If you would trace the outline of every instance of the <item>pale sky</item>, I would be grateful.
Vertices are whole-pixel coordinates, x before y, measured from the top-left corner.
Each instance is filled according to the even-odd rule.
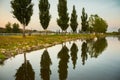
[[[108,29],[108,31],[117,31],[118,28],[120,28],[120,0],[67,0],[68,4],[67,3],[68,9],[69,17],[71,16],[71,12],[72,12],[73,5],[75,5],[77,11],[78,17],[78,24],[79,22],[78,29],[82,28],[81,27],[81,20],[80,15],[81,17],[82,8],[84,7],[89,16],[92,14],[97,14],[105,20],[106,20],[109,26]],[[0,0],[0,27],[5,27],[5,24],[9,23],[7,22],[15,23],[15,22],[20,24],[18,20],[17,22],[17,19],[13,18],[13,14],[11,13],[12,9],[10,3],[11,0]],[[34,5],[33,9],[34,11],[29,24],[27,27],[29,29],[43,30],[40,24],[39,17],[39,13],[38,4],[39,0],[32,0],[32,1]],[[58,3],[58,0],[49,0],[51,6],[50,7],[50,13],[52,17],[50,23],[48,27],[48,30],[53,30],[55,31],[60,29],[59,26],[58,26],[56,21],[58,17],[57,7]],[[67,29],[70,30],[70,29],[71,28]],[[22,26],[21,27],[22,29]]]

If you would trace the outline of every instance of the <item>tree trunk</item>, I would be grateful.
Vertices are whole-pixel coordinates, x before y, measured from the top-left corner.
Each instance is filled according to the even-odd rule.
[[[47,35],[47,29],[45,29],[45,35]]]
[[[23,74],[28,74],[27,71],[27,64],[26,53],[24,53],[24,60],[25,66],[24,67],[25,73]]]
[[[23,25],[23,37],[27,37],[25,35],[25,25]]]
[[[25,52],[24,54],[24,59],[25,65],[27,63],[26,54]]]
[[[63,29],[61,34],[63,35],[64,34],[63,31]]]

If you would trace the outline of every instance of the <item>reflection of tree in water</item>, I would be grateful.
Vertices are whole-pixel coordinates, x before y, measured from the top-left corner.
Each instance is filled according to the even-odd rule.
[[[50,80],[51,70],[50,71],[50,66],[52,63],[51,59],[47,50],[45,50],[42,55],[40,64],[41,66],[41,74],[40,74],[42,79],[45,80]]]
[[[118,40],[120,41],[120,36],[118,36]]]
[[[3,66],[4,65],[4,61],[2,60],[0,60],[0,66]]]
[[[71,56],[72,58],[71,57],[73,64],[73,69],[75,69],[77,58],[78,47],[77,46],[75,43],[73,43],[71,49],[70,48],[71,52]]]
[[[61,50],[58,54],[58,58],[60,58],[58,69],[59,68],[58,72],[59,74],[59,80],[66,80],[67,78],[68,73],[67,69],[68,67],[67,63],[69,62],[69,56],[68,51],[69,51],[67,47],[64,45]]]
[[[82,62],[83,66],[85,63],[85,59],[86,61],[88,57],[87,54],[87,44],[88,43],[84,42],[82,44],[82,50],[81,48],[82,54],[81,53]]]
[[[88,41],[89,44],[93,44],[88,46],[90,47],[88,47],[89,49],[89,53],[91,57],[95,57],[96,58],[106,49],[107,45],[107,40],[104,38],[98,38],[97,41],[93,42],[95,41]]]
[[[24,62],[17,71],[17,73],[15,75],[16,79],[15,77],[15,80],[35,80],[35,74],[32,68],[32,66],[28,60],[26,60],[26,54],[24,52]]]

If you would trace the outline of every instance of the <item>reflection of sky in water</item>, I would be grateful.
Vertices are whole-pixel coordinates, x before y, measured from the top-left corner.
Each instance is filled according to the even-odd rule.
[[[85,59],[85,65],[82,65],[81,50],[81,45],[84,43],[79,40],[70,42],[68,42],[63,44],[63,45],[67,44],[66,45],[69,50],[69,53],[68,53],[70,57],[69,58],[69,62],[67,64],[68,68],[67,69],[63,68],[63,70],[67,70],[67,80],[119,80],[120,78],[119,76],[120,72],[120,57],[119,59],[120,54],[119,53],[120,41],[118,41],[118,38],[106,37],[108,45],[106,48],[103,52],[99,54],[97,58],[93,57],[91,58],[89,54],[87,52],[88,57],[86,61]],[[19,54],[21,55],[18,55],[14,58],[9,59],[4,62],[4,65],[1,65],[0,68],[0,80],[6,80],[11,79],[9,80],[14,80],[14,76],[17,70],[22,64],[24,62],[23,55],[24,54]],[[50,67],[52,74],[50,76],[51,80],[58,80],[59,78],[58,70],[59,70],[58,66],[59,64],[60,58],[58,58],[58,52],[61,50],[62,46],[61,44],[54,46],[47,49],[48,52],[52,62],[52,65]],[[40,75],[40,63],[41,57],[44,51],[44,49],[40,50],[39,50],[31,52],[26,56],[27,58],[27,60],[29,60],[35,73],[35,80],[40,80],[41,76]],[[78,48],[77,58],[76,65],[75,69],[73,69],[73,65],[70,49],[73,43],[74,42],[75,42]],[[64,65],[63,66],[64,68]]]

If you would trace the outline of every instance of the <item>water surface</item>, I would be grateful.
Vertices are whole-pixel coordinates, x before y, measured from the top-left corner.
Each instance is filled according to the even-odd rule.
[[[106,38],[95,39],[87,40],[80,40],[72,41],[57,45],[53,46],[49,48],[35,51],[28,53],[18,55],[7,60],[2,64],[0,64],[0,80],[120,80],[120,42],[120,38],[114,37],[108,37]]]

